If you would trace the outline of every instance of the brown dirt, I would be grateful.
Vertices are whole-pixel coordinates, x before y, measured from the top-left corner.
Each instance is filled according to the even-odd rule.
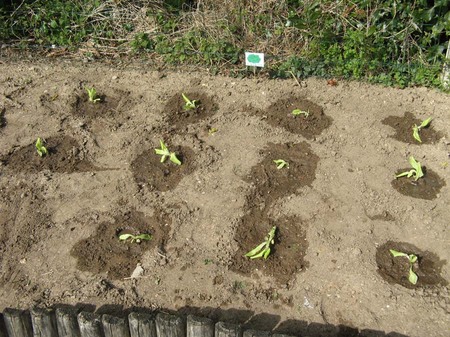
[[[448,285],[447,281],[441,277],[442,266],[447,262],[441,260],[434,254],[427,251],[424,252],[410,243],[389,241],[377,249],[376,258],[379,273],[387,282],[392,283],[399,284],[407,288],[411,288],[427,287],[439,285]],[[410,283],[408,279],[410,264],[406,257],[393,257],[389,250],[391,249],[411,255],[412,253],[418,257],[418,261],[413,264],[413,270],[419,278],[415,285]]]
[[[275,127],[281,127],[293,133],[299,134],[309,139],[319,135],[322,131],[330,126],[332,122],[332,119],[324,114],[322,107],[309,100],[295,96],[284,99],[280,99],[269,106],[267,110],[265,110],[263,118],[266,119],[269,124]],[[299,109],[308,112],[308,117],[303,114],[299,115],[293,115],[292,112],[294,109]]]
[[[329,87],[323,79],[308,79],[301,88],[293,81],[216,77],[197,72],[187,73],[143,70],[142,64],[131,64],[126,67],[64,61],[50,64],[0,61],[0,108],[3,112],[2,143],[0,150],[0,273],[0,308],[84,304],[100,309],[106,306],[160,308],[190,312],[196,308],[219,310],[226,321],[238,320],[252,327],[299,335],[338,336],[360,332],[364,335],[446,336],[449,301],[448,224],[450,214],[448,118],[449,95],[422,88],[396,89],[344,82]],[[413,250],[434,262],[434,269],[418,268],[442,280],[424,287],[408,288],[383,280],[377,269],[377,250],[385,242],[405,242],[422,250]],[[433,172],[445,183],[432,200],[402,196],[391,184],[393,176],[411,154],[427,164],[429,177]],[[432,112],[432,127],[440,136],[433,143],[407,144],[391,139],[392,129],[380,121],[411,112],[423,121],[426,111]],[[96,115],[74,107],[86,82],[114,103],[113,108]],[[265,238],[272,225],[278,226],[272,253],[267,260],[250,261],[242,256]],[[161,138],[183,157],[183,165],[161,164],[155,152]],[[139,244],[117,242],[118,230],[125,229],[150,232],[155,239]],[[182,91],[206,109],[185,114],[181,98]],[[33,146],[37,137],[45,138],[53,153],[41,159]],[[144,270],[142,277],[126,281],[138,262]],[[310,111],[309,118],[289,116],[293,107]],[[289,161],[289,169],[276,169],[274,158]]]
[[[0,157],[0,161],[12,172],[21,172],[34,173],[46,170],[57,173],[89,172],[99,170],[84,158],[85,154],[79,144],[73,138],[66,136],[57,136],[44,139],[44,144],[49,154],[39,157],[35,145],[35,141],[31,144],[13,151],[7,156]]]
[[[390,116],[382,120],[382,124],[391,126],[395,130],[395,134],[391,137],[400,141],[410,144],[421,144],[416,140],[414,139],[412,129],[414,125],[420,125],[422,121],[409,112],[405,112],[404,117]],[[422,144],[433,144],[437,142],[442,138],[442,134],[434,130],[433,125],[433,121],[426,127],[420,130],[420,137],[422,141]],[[430,116],[423,118],[424,120]]]
[[[436,198],[441,190],[446,184],[444,180],[431,170],[427,170],[426,167],[422,167],[423,173],[424,171],[424,176],[415,181],[413,177],[408,178],[406,177],[401,177],[393,180],[391,184],[397,191],[404,195],[419,199],[432,200]],[[406,168],[398,171],[395,175],[408,171],[412,168]]]
[[[178,159],[182,162],[181,167],[173,163],[167,158],[164,163],[160,162],[160,156],[155,155],[155,149],[150,149],[145,151],[136,158],[131,164],[131,168],[136,182],[142,186],[147,186],[151,190],[166,191],[171,190],[176,187],[182,178],[192,173],[195,169],[195,156],[193,151],[186,147],[171,147],[169,144],[165,143],[169,150],[176,153]]]
[[[73,247],[71,253],[77,260],[77,269],[84,271],[88,271],[92,273],[102,273],[106,272],[107,278],[116,279],[129,277],[141,259],[144,252],[152,248],[156,247],[160,254],[164,253],[170,227],[170,222],[158,211],[153,218],[145,217],[143,213],[132,210],[115,217],[112,223],[108,222],[100,223],[97,228],[95,233],[88,238],[77,242]],[[153,240],[147,241],[141,241],[140,243],[127,241],[119,241],[120,234],[130,234],[134,235],[145,234],[150,234]]]

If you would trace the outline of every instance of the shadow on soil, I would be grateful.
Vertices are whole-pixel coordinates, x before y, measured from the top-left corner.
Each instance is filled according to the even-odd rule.
[[[233,324],[239,324],[243,330],[248,332],[244,335],[253,336],[262,336],[272,334],[282,334],[286,337],[291,336],[326,337],[407,337],[406,335],[395,332],[386,333],[382,331],[367,329],[361,330],[357,328],[343,325],[338,325],[315,323],[309,323],[305,321],[292,319],[280,322],[280,316],[264,313],[255,314],[252,310],[230,309],[225,309],[206,307],[201,308],[186,306],[176,311],[168,310],[160,310],[160,311],[181,317],[185,321],[187,315],[210,318],[214,323],[220,321]],[[148,308],[134,307],[125,310],[122,305],[105,305],[97,308],[93,305],[83,303],[79,303],[73,306],[62,304],[53,305],[52,309],[64,310],[64,312],[75,315],[82,311],[93,313],[100,315],[106,314],[122,318],[128,316],[131,312],[138,313],[148,314],[154,317],[158,313]],[[0,325],[0,334],[6,336],[6,331],[4,325]],[[0,323],[4,320],[0,318]],[[266,334],[260,332],[266,331]],[[248,330],[252,330],[250,334]]]

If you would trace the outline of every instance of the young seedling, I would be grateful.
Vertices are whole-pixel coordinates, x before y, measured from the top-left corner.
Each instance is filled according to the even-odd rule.
[[[420,162],[417,162],[414,158],[412,155],[409,159],[409,162],[412,167],[412,169],[408,171],[403,172],[395,176],[397,178],[405,176],[409,177],[414,176],[414,180],[416,181],[420,178],[424,176]]]
[[[416,255],[412,254],[408,254],[390,249],[390,252],[394,258],[397,257],[405,257],[408,259],[409,263],[409,272],[408,279],[411,284],[416,285],[418,278],[417,274],[413,271],[413,266],[414,264],[417,260],[418,259]]]
[[[208,132],[209,135],[214,135],[218,130],[217,128],[213,127],[209,129]]]
[[[265,238],[265,241],[252,250],[248,252],[245,256],[251,258],[249,259],[254,259],[264,257],[262,258],[267,259],[271,251],[270,246],[274,244],[274,239],[276,230],[276,226],[273,226],[269,233],[268,234]]]
[[[184,110],[189,110],[197,108],[196,101],[197,103],[197,100],[193,100],[191,101],[183,92],[182,95],[183,99],[185,102]]]
[[[36,144],[35,144],[37,152],[38,153],[40,157],[44,157],[43,156],[48,154],[48,150],[46,148],[43,144],[43,140],[42,142],[41,138],[37,138]]]
[[[169,158],[169,160],[177,165],[181,165],[182,164],[181,162],[176,156],[175,152],[170,152],[166,145],[164,144],[162,140],[160,140],[160,149],[155,149],[155,153],[162,156],[160,162],[162,163],[165,161],[168,156]]]
[[[89,101],[95,104],[96,103],[100,101],[100,98],[97,97],[97,93],[95,88],[94,87],[90,88],[86,87],[85,89],[86,89],[88,95]]]
[[[421,143],[422,141],[420,135],[420,130],[423,128],[427,127],[430,123],[432,119],[431,117],[425,120],[418,126],[415,124],[413,127],[413,136],[417,141]]]
[[[282,169],[284,167],[289,168],[289,163],[282,159],[277,159],[279,160],[273,160],[273,162],[277,165],[277,169]]]
[[[137,235],[127,234],[123,234],[119,236],[119,240],[121,241],[125,241],[129,239],[132,244],[134,242],[139,243],[143,240],[144,240],[148,241],[152,239],[152,236],[149,234],[141,234]]]
[[[302,114],[306,116],[304,117],[308,117],[309,115],[309,111],[304,111],[299,109],[295,109],[290,113],[293,113],[291,114],[295,116],[299,115],[303,115]]]

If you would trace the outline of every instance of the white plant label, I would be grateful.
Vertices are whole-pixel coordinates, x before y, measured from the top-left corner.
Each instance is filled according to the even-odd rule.
[[[245,65],[248,66],[260,67],[264,67],[264,53],[259,53],[245,52]]]

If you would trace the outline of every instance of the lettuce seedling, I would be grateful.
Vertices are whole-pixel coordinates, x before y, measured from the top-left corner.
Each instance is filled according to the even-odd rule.
[[[396,179],[397,178],[405,176],[409,177],[414,176],[414,180],[416,181],[420,178],[424,176],[420,162],[417,162],[412,155],[409,159],[409,162],[412,167],[413,168],[409,171],[406,171],[396,175]]]
[[[277,165],[277,169],[282,169],[284,167],[289,168],[289,163],[282,159],[277,159],[279,160],[273,160],[273,162]]]
[[[162,163],[165,161],[168,156],[169,158],[169,160],[177,165],[181,165],[182,164],[181,162],[176,156],[175,152],[170,152],[166,145],[164,144],[162,140],[160,140],[160,149],[155,149],[155,153],[162,156],[160,162]]]
[[[430,123],[432,119],[431,117],[425,120],[418,126],[415,124],[412,129],[413,131],[413,136],[417,141],[421,143],[422,141],[419,133],[422,128],[427,127]]]
[[[37,152],[38,153],[40,157],[44,157],[43,156],[48,154],[48,152],[47,148],[43,145],[43,140],[42,142],[41,138],[37,138],[36,144],[35,144]]]
[[[86,89],[88,96],[90,102],[95,103],[96,103],[100,101],[100,98],[97,97],[97,93],[95,88],[94,87],[90,88],[86,87],[85,89]]]
[[[249,259],[254,259],[264,257],[262,258],[267,259],[271,251],[270,246],[274,244],[274,239],[276,230],[276,226],[273,226],[269,233],[268,234],[265,238],[265,241],[252,250],[248,252],[245,256],[251,258]]]
[[[408,279],[411,284],[416,285],[418,278],[417,274],[413,271],[413,266],[414,264],[417,260],[418,259],[416,255],[412,254],[408,254],[390,249],[391,250],[389,250],[393,257],[405,257],[408,259],[410,267],[409,268],[409,272]]]
[[[193,100],[191,101],[183,92],[182,95],[183,99],[185,102],[184,110],[189,110],[197,108],[196,101],[197,103],[197,100]]]
[[[119,240],[121,241],[125,241],[129,239],[132,244],[134,242],[139,243],[143,240],[144,240],[148,241],[152,239],[152,236],[149,234],[141,234],[137,235],[127,234],[123,234],[119,236]]]
[[[295,116],[303,114],[304,115],[306,116],[304,117],[308,117],[309,115],[309,111],[304,111],[299,109],[295,109],[290,113]]]

